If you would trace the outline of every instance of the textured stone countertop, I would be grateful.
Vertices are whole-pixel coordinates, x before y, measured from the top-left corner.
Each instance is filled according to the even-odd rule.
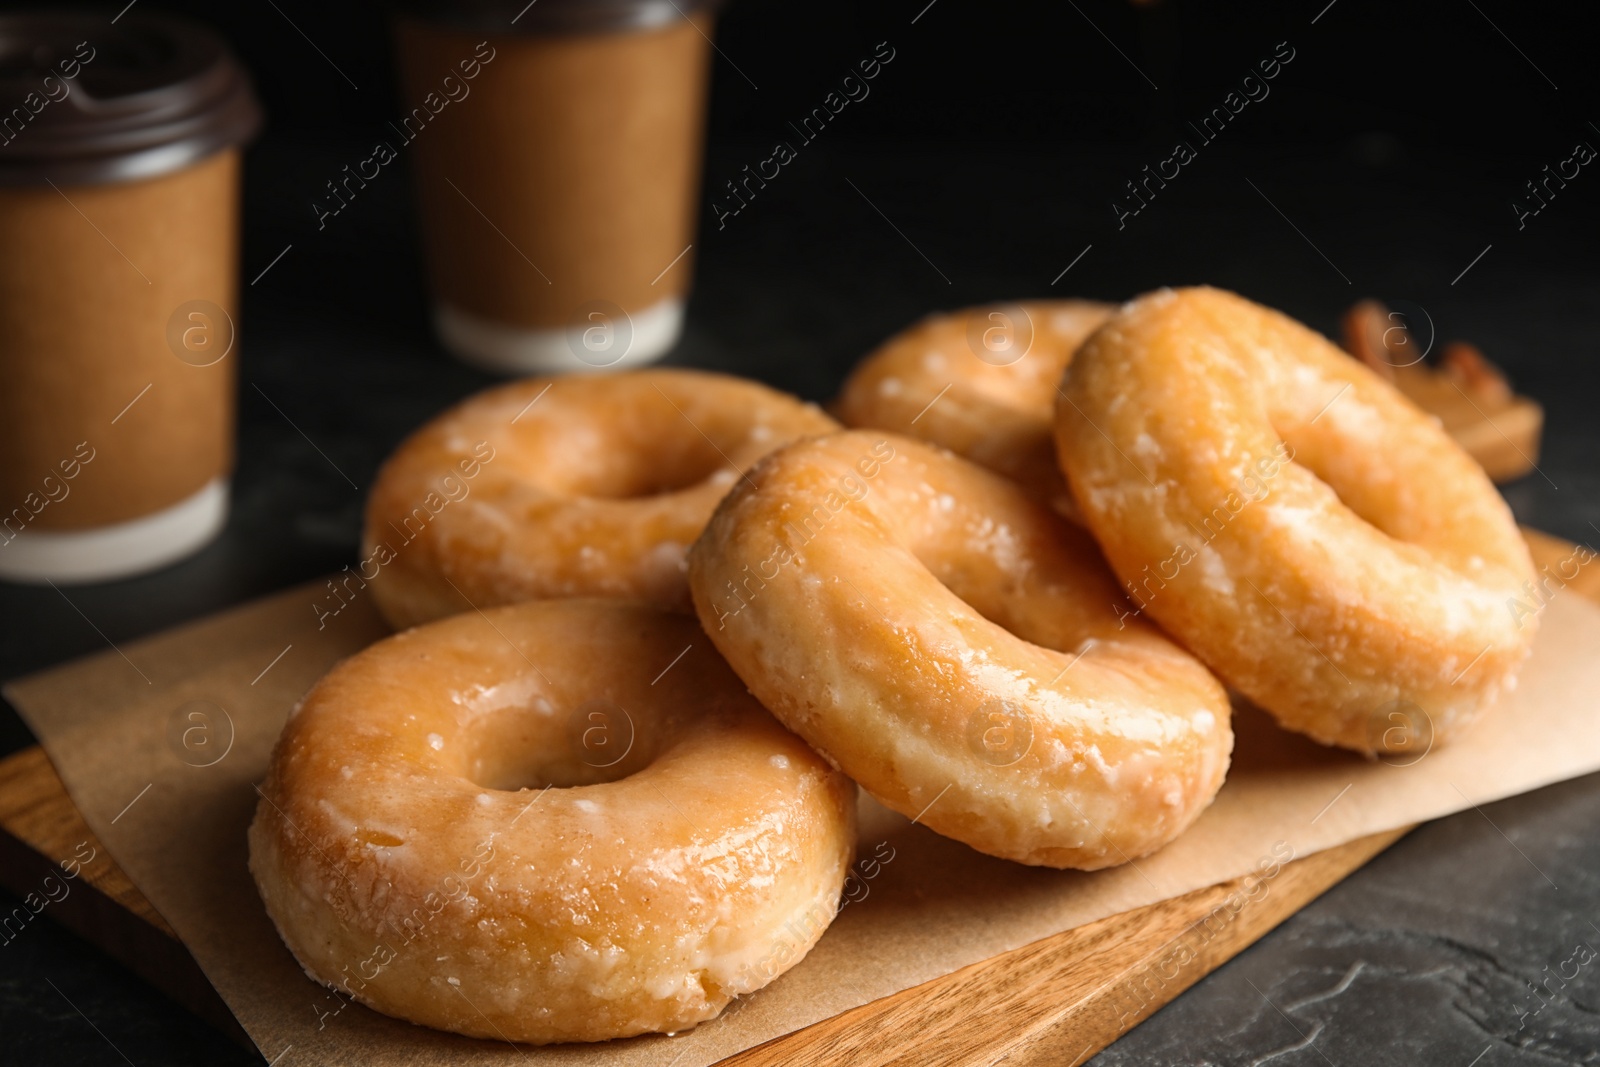
[[[1117,231],[1105,202],[1140,161],[1136,152],[1029,153],[1017,148],[867,147],[817,145],[723,230],[703,222],[687,336],[669,363],[740,372],[824,401],[853,361],[875,342],[927,311],[986,300],[1058,294],[1117,299],[1164,283],[1211,282],[1285,309],[1327,333],[1354,298],[1375,295],[1424,307],[1443,337],[1469,338],[1509,369],[1517,387],[1548,405],[1542,471],[1505,488],[1520,519],[1556,534],[1600,544],[1600,447],[1597,276],[1591,241],[1554,218],[1514,231],[1499,178],[1476,183],[1457,158],[1413,158],[1344,145],[1280,155],[1244,147],[1196,163],[1165,199]],[[1422,827],[1101,1054],[1099,1064],[1556,1064],[1600,1061],[1600,963],[1586,962],[1600,943],[1600,776],[1544,789]],[[232,515],[223,537],[191,561],[134,581],[57,590],[0,585],[0,678],[13,677],[333,571],[355,558],[362,498],[379,462],[409,428],[490,380],[449,361],[430,334],[404,167],[373,182],[360,201],[318,233],[308,203],[358,144],[267,140],[248,157],[240,386],[240,451]],[[0,1059],[9,1064],[249,1063],[255,1060],[52,922],[37,923],[0,951]],[[31,741],[12,711],[0,711],[0,744],[9,752]],[[743,154],[723,151],[709,161],[708,176],[737,171]],[[1456,284],[1451,281],[1491,241],[1495,247]],[[293,246],[256,284],[247,284],[289,244]]]

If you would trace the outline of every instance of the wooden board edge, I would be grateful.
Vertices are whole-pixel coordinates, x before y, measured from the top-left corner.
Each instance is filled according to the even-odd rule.
[[[34,745],[0,760],[0,832],[61,869],[58,873],[81,877],[101,894],[169,938],[176,939],[178,935],[113,860],[69,800],[63,805],[64,786],[41,746]]]
[[[1285,871],[1293,871],[1294,877],[1240,908],[1231,930],[1206,933],[1207,918],[1169,940],[1154,944],[1148,955],[1128,971],[1120,984],[1104,984],[1082,1000],[1070,1016],[1064,1012],[1031,1031],[1025,1044],[1018,1042],[1002,1061],[1010,1067],[1061,1067],[1060,1050],[1082,1039],[1082,1047],[1070,1063],[1073,1067],[1110,1044],[1250,946],[1410,832],[1412,825],[1358,839],[1297,861]],[[1208,916],[1240,895],[1248,899],[1255,888],[1245,879],[1200,891],[1213,901]]]
[[[1370,836],[1279,866],[1270,877],[1251,875],[1086,924],[875,1001],[722,1060],[717,1067],[796,1067],[840,1063],[872,1067],[918,1067],[932,1063],[954,1065],[1049,1064],[1053,1067],[1081,1063],[1255,941],[1409,831],[1404,827]]]
[[[73,807],[57,774],[37,745],[0,760],[0,856],[0,883],[23,902],[0,919],[0,942],[7,943],[27,933],[26,927],[43,916],[59,923],[248,1050],[257,1051],[254,1044],[176,934],[118,868]],[[36,800],[21,814],[38,816],[37,799],[55,797],[54,828],[65,831],[57,848],[39,841],[34,833],[18,832],[17,783],[26,783],[24,794]]]

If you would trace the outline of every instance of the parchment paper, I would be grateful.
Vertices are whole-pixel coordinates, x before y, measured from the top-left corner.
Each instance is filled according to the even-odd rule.
[[[449,1063],[697,1067],[869,1001],[1080,924],[1240,876],[1289,849],[1297,856],[1600,769],[1600,610],[1567,591],[1553,598],[1519,690],[1450,747],[1375,763],[1278,731],[1259,711],[1241,710],[1234,767],[1217,801],[1181,840],[1137,864],[1092,874],[1033,869],[987,858],[871,804],[864,805],[861,856],[894,856],[865,883],[869,895],[845,908],[810,956],[778,981],[694,1031],[586,1046],[518,1047],[435,1032],[381,1016],[313,983],[299,970],[265,915],[246,868],[245,833],[272,745],[292,704],[335,662],[383,635],[384,629],[360,596],[319,627],[313,604],[331,604],[326,586],[313,584],[17,682],[5,692],[41,739],[87,822],[143,893],[172,925],[274,1067],[347,1063],[439,1065]],[[1508,842],[1505,863],[1526,862]]]

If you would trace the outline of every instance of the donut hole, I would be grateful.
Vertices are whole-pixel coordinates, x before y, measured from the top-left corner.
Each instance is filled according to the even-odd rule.
[[[1005,630],[1015,633],[1022,620],[1016,617],[1011,599],[1005,595],[1001,588],[986,580],[981,572],[987,568],[975,568],[966,560],[919,554],[918,559],[940,585],[975,613]]]
[[[905,529],[907,548],[931,577],[974,613],[1025,643],[1054,652],[1067,652],[1080,647],[1086,636],[1110,638],[1118,628],[1118,620],[1104,611],[1105,603],[1115,603],[1121,594],[1108,582],[1102,596],[1062,597],[1038,595],[1037,575],[1016,565],[1019,559],[1031,558],[1035,550],[1023,547],[1028,539],[1043,534],[1055,548],[1077,558],[1095,558],[1100,550],[1085,532],[1051,517],[1047,526],[1028,532],[1008,527],[995,527],[989,520],[991,509],[952,498],[948,511],[937,497],[922,513],[922,521]]]
[[[1049,421],[1053,416],[1056,399],[1056,386],[1068,361],[1070,350],[1062,351],[1043,338],[1037,338],[1029,352],[1014,363],[996,366],[980,363],[970,371],[965,384],[973,399],[988,402],[994,409],[977,413],[990,432],[1006,427],[1006,419],[1021,414],[1031,419]]]
[[[1002,575],[982,575],[983,568],[975,569],[963,566],[961,561],[923,561],[930,573],[950,593],[976,614],[1023,642],[1054,652],[1065,652],[1080,645],[1082,640],[1069,637],[1070,633],[1098,629],[1115,630],[1114,619],[1110,626],[1100,627],[1092,612],[1067,615],[1060,604],[1043,602],[1026,595]]]
[[[1279,435],[1292,457],[1287,469],[1297,471],[1312,494],[1326,493],[1363,522],[1387,536],[1403,541],[1411,540],[1418,532],[1408,528],[1404,520],[1407,510],[1395,494],[1401,489],[1382,451],[1313,428],[1291,428]]]
[[[731,470],[728,461],[713,443],[674,414],[685,432],[664,432],[651,440],[636,434],[604,440],[595,436],[565,440],[561,449],[540,464],[539,480],[564,495],[615,500],[632,500],[681,492],[705,481],[721,470]]]
[[[640,771],[654,759],[658,744],[643,718],[606,698],[597,698],[551,712],[525,708],[505,708],[475,722],[465,743],[462,775],[483,788],[513,792],[526,789],[567,788],[618,781]]]

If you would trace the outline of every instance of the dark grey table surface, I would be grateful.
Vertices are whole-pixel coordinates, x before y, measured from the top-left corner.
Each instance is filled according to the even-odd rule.
[[[1505,205],[1521,179],[1472,151],[1413,153],[1393,138],[1370,137],[1286,150],[1241,144],[1205,156],[1120,232],[1106,202],[1150,158],[1134,148],[1036,151],[1003,138],[985,146],[818,144],[723,230],[703,224],[687,336],[668,362],[747,374],[820,401],[869,346],[927,311],[985,300],[1057,294],[1116,299],[1162,284],[1217,283],[1289,311],[1328,333],[1351,301],[1370,294],[1424,308],[1442,338],[1471,338],[1548,408],[1541,471],[1505,488],[1519,519],[1568,538],[1600,545],[1600,467],[1593,214],[1559,202],[1520,232]],[[1600,965],[1572,963],[1600,945],[1600,777],[1586,777],[1424,826],[1104,1052],[1098,1064],[1556,1064],[1600,1061]],[[489,379],[447,360],[429,332],[405,173],[388,173],[321,233],[309,224],[308,201],[365,143],[332,137],[267,140],[249,156],[244,278],[248,284],[287,244],[294,247],[243,295],[239,456],[231,518],[221,539],[192,560],[138,580],[65,589],[0,586],[0,677],[8,678],[131,639],[336,569],[355,558],[361,502],[378,463],[406,431]],[[0,1060],[10,1064],[260,1063],[52,922],[37,922],[0,950]],[[0,743],[10,752],[31,739],[10,709],[0,713]],[[712,178],[758,156],[723,145],[707,164]]]

